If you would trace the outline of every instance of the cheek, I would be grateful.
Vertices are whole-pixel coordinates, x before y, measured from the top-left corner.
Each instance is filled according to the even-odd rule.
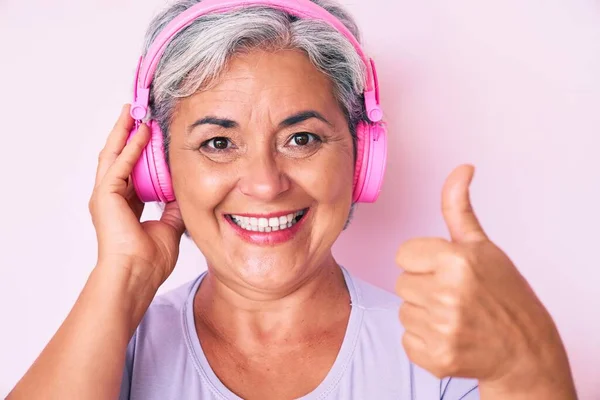
[[[231,190],[231,182],[233,174],[223,172],[222,168],[209,167],[197,160],[187,160],[181,158],[172,163],[172,175],[174,191],[180,208],[181,214],[190,236],[198,248],[206,255],[211,254],[211,250],[220,237],[219,230],[219,222],[215,215],[215,210]]]
[[[230,191],[235,183],[234,178],[236,175],[233,171],[220,165],[209,162],[200,162],[198,154],[196,157],[181,154],[173,157],[171,167],[174,190],[182,212],[182,216],[193,218],[200,214],[204,217],[207,212],[211,213]]]
[[[354,169],[351,142],[349,146],[339,146],[333,147],[319,157],[308,160],[290,171],[290,177],[298,184],[312,197],[322,204],[334,204],[338,205],[351,201],[353,174]]]

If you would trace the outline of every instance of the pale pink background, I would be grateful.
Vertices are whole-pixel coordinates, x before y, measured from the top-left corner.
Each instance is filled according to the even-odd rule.
[[[397,246],[409,237],[446,234],[439,210],[439,192],[445,176],[457,164],[470,161],[478,167],[472,190],[475,208],[490,236],[510,255],[552,313],[567,344],[581,399],[600,399],[600,269],[598,240],[600,192],[600,2],[591,0],[506,0],[468,1],[347,0],[347,4],[362,26],[368,50],[378,62],[383,101],[391,129],[389,169],[379,203],[361,206],[350,229],[343,234],[335,248],[340,261],[358,275],[391,290],[397,271],[392,260]],[[70,309],[96,260],[95,239],[87,208],[98,154],[121,106],[129,97],[133,70],[146,23],[162,3],[158,0],[34,1],[0,0],[0,106],[2,139],[0,221],[0,395],[4,396],[41,350]],[[204,269],[204,261],[191,243],[185,239],[180,264],[162,290],[179,285]],[[145,216],[157,216],[154,206]]]

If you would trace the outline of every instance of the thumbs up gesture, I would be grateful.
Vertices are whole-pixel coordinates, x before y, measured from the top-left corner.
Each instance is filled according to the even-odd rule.
[[[442,212],[452,240],[437,238],[418,238],[404,243],[397,252],[396,262],[403,271],[396,284],[397,294],[404,299],[398,316],[405,329],[402,343],[410,360],[439,378],[451,376],[478,379],[481,399],[575,399],[576,395],[565,350],[552,319],[531,288],[505,253],[490,241],[475,214],[469,198],[469,187],[475,169],[469,165],[462,165],[455,169],[447,179],[442,191]]]

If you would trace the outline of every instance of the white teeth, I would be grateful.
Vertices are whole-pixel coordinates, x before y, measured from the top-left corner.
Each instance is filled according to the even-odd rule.
[[[284,216],[267,218],[247,217],[234,215],[230,215],[232,221],[245,230],[259,232],[270,232],[287,229],[294,225],[296,217],[303,215],[305,211],[300,211],[288,214]]]

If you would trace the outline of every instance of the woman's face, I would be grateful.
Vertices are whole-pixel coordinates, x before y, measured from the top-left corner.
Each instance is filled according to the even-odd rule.
[[[327,263],[332,263],[331,247],[342,230],[348,216],[351,204],[353,169],[353,144],[345,116],[334,95],[331,81],[316,69],[303,52],[294,50],[275,52],[257,51],[235,57],[215,86],[183,100],[178,104],[171,127],[170,159],[174,190],[189,233],[206,258],[210,269],[222,282],[249,290],[267,293],[291,290]]]

